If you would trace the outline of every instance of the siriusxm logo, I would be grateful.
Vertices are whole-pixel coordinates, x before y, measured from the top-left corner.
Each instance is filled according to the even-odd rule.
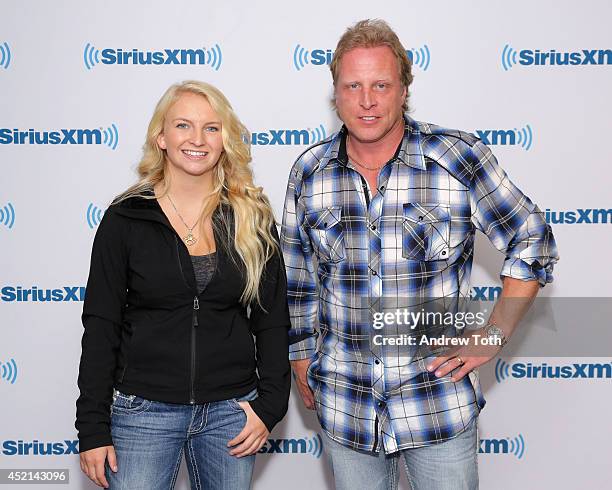
[[[502,287],[498,286],[496,287],[486,286],[482,287],[478,287],[474,286],[471,291],[471,299],[475,301],[495,301],[500,295],[502,291]]]
[[[61,129],[53,131],[41,131],[32,129],[24,130],[5,128],[0,128],[0,144],[31,145],[103,145],[107,146],[113,150],[117,149],[119,135],[117,126],[113,123],[110,127],[106,128],[84,129]]]
[[[17,365],[14,359],[11,359],[5,362],[0,362],[0,379],[9,383],[13,385],[16,381],[18,372]]]
[[[4,207],[0,208],[0,225],[3,225],[12,230],[15,220],[15,211],[13,205],[9,202]]]
[[[531,148],[533,141],[533,132],[530,125],[526,124],[523,128],[505,129],[484,129],[475,131],[476,135],[480,138],[483,143],[489,145],[513,145],[520,146],[527,151]]]
[[[484,438],[479,440],[479,453],[484,454],[512,454],[518,458],[516,459],[522,459],[525,451],[525,441],[521,433],[512,438],[508,437],[504,438],[494,438],[490,439]]]
[[[8,302],[84,302],[85,291],[85,287],[74,286],[66,286],[56,289],[47,289],[34,286],[32,288],[26,289],[19,286],[3,286],[0,290],[0,301]]]
[[[0,68],[8,69],[10,65],[11,59],[11,53],[10,48],[7,42],[3,42],[5,43],[0,43]]]
[[[501,359],[498,359],[495,366],[495,374],[498,384],[510,378],[521,379],[593,379],[612,378],[612,363],[577,363],[561,365],[549,365],[548,363],[536,364],[519,362],[510,364]]]
[[[98,226],[102,218],[104,211],[92,203],[91,202],[88,206],[86,213],[86,219],[88,226],[92,229]]]
[[[164,49],[156,51],[144,51],[137,49],[105,48],[101,50],[97,49],[89,43],[84,46],[83,59],[86,69],[90,70],[98,64],[101,63],[105,65],[209,65],[217,72],[222,64],[222,51],[218,44],[216,44],[210,48],[186,49]]]
[[[293,51],[292,62],[294,67],[297,71],[301,71],[307,65],[319,66],[331,64],[334,53],[332,49],[318,49],[308,50],[297,43]],[[431,55],[427,45],[423,45],[423,47],[406,50],[407,57],[412,61],[413,65],[418,67],[425,71],[428,69],[431,59]]]
[[[324,126],[321,124],[313,129],[272,129],[266,132],[255,132],[251,134],[251,144],[260,146],[263,145],[311,145],[319,142],[326,138],[326,132]]]
[[[612,223],[612,209],[606,209],[602,208],[598,209],[588,208],[580,208],[575,210],[561,211],[553,211],[549,209],[545,209],[545,218],[547,223],[551,224],[608,224]]]
[[[322,451],[322,441],[320,435],[318,434],[310,438],[290,439],[269,439],[258,452],[265,454],[309,454],[316,458],[320,458]]]
[[[35,439],[31,441],[16,440],[5,440],[2,444],[2,454],[6,456],[14,456],[37,455],[41,456],[58,455],[75,455],[79,454],[78,444],[78,440],[67,440],[55,442],[42,442]]]
[[[558,52],[554,49],[547,51],[525,49],[518,51],[514,49],[507,43],[502,49],[501,58],[502,67],[506,71],[510,70],[514,65],[531,66],[567,66],[590,65],[608,65],[612,64],[612,50],[608,49],[584,49],[576,51],[572,51]]]

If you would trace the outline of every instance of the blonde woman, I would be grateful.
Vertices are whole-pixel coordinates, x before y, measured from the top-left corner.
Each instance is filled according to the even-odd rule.
[[[290,385],[287,339],[289,320],[286,298],[286,278],[271,206],[260,188],[253,185],[248,134],[221,92],[210,85],[193,80],[170,87],[158,102],[149,126],[137,183],[117,198],[106,212],[95,237],[83,314],[84,331],[80,367],[76,426],[79,432],[81,469],[99,486],[115,489],[172,489],[184,453],[192,488],[249,489],[255,455],[267,439],[270,431],[286,412]]]

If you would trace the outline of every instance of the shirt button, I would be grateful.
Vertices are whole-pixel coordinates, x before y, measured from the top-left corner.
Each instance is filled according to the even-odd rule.
[[[381,401],[379,401],[378,404],[378,406],[382,408],[383,407],[385,406],[385,402]]]
[[[376,365],[380,364],[380,361],[377,359],[374,361]]]
[[[373,223],[370,227],[371,230],[376,230],[376,225],[373,225]]]
[[[382,191],[384,191],[385,187],[384,185],[382,186],[381,186],[379,190]]]
[[[377,272],[374,270],[372,270],[371,273],[373,276],[377,276]]]

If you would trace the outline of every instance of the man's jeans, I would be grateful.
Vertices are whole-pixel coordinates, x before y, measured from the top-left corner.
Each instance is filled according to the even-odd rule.
[[[246,422],[246,415],[235,399],[196,405],[183,405],[162,403],[116,392],[111,411],[111,432],[117,459],[118,473],[113,473],[107,466],[106,475],[112,490],[167,490],[173,488],[184,452],[192,489],[229,490],[249,489],[255,459],[255,455],[238,458],[229,454],[228,442],[242,430]],[[258,395],[255,390],[237,400],[252,400]]]
[[[337,490],[396,490],[398,485],[398,459],[403,459],[409,481],[413,490],[478,490],[477,452],[478,448],[477,417],[475,417],[463,433],[448,441],[423,447],[405,450],[390,456],[385,456],[383,452],[378,453],[360,452],[344,446],[333,440],[328,436],[324,437],[324,448],[331,465]]]

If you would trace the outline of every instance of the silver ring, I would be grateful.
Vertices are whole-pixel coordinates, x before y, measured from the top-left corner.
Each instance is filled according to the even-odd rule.
[[[464,363],[464,362],[461,358],[460,356],[456,356],[456,358],[459,362],[460,365],[463,365]]]

